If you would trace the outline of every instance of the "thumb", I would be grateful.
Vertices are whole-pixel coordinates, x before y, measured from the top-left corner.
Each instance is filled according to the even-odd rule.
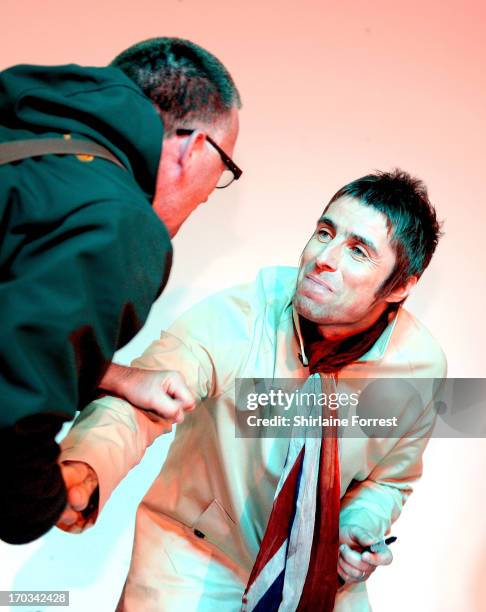
[[[166,388],[168,395],[178,403],[178,407],[183,410],[190,410],[194,408],[195,404],[195,398],[184,381],[181,376],[172,376],[169,380]]]
[[[178,416],[181,411],[181,405],[179,401],[172,398],[167,392],[161,391],[157,396],[152,402],[151,411],[156,412],[160,416],[167,419],[172,419]]]

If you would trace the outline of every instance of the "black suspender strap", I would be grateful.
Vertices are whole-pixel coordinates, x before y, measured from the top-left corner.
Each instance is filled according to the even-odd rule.
[[[94,142],[86,140],[76,140],[56,138],[40,138],[36,139],[18,140],[0,143],[0,165],[7,164],[29,158],[51,154],[60,155],[72,154],[77,155],[86,155],[101,158],[112,162],[122,168],[126,169],[117,157],[104,147]]]

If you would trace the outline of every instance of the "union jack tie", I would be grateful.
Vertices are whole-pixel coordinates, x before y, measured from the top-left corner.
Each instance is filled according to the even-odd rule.
[[[265,533],[243,597],[242,612],[329,612],[333,610],[337,587],[337,566],[339,538],[340,481],[338,435],[336,426],[322,427],[322,437],[303,436],[291,438],[283,472],[276,490],[274,501]],[[333,392],[328,389],[332,379],[314,373],[305,384],[314,388],[314,392]],[[327,419],[330,415],[329,407],[313,405],[310,409],[310,416],[321,415]]]

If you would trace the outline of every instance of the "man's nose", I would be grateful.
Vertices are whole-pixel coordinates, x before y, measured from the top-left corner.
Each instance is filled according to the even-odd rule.
[[[341,248],[337,241],[332,240],[326,244],[323,244],[321,249],[317,255],[315,260],[316,264],[316,268],[320,270],[325,270],[334,271],[338,268],[340,256]]]

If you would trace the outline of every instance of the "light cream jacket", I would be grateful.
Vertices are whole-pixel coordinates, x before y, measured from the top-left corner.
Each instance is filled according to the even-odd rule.
[[[238,610],[240,598],[260,546],[287,451],[289,439],[235,438],[235,378],[306,378],[309,374],[298,328],[294,324],[292,302],[297,270],[288,268],[262,269],[254,283],[221,292],[190,310],[144,352],[132,365],[142,368],[180,370],[200,403],[178,428],[162,470],[139,506],[133,557],[121,611],[206,610],[217,604],[221,610]],[[398,438],[343,437],[340,441],[341,467],[341,524],[360,524],[381,539],[398,517],[422,470],[422,456],[434,420],[433,399],[411,415],[407,401],[390,397],[389,414],[404,417]],[[155,438],[171,428],[166,422],[156,421],[124,401],[106,396],[86,407],[63,442],[62,459],[81,460],[90,464],[99,476],[101,510],[115,487],[139,460]],[[444,378],[447,365],[442,350],[424,327],[403,307],[369,352],[357,362],[341,371],[339,380],[379,378]],[[339,590],[334,611],[338,612],[370,610],[365,583],[346,586]],[[212,567],[198,573],[189,569],[210,556]],[[228,599],[217,594],[230,582]],[[225,569],[219,576],[214,564]]]

